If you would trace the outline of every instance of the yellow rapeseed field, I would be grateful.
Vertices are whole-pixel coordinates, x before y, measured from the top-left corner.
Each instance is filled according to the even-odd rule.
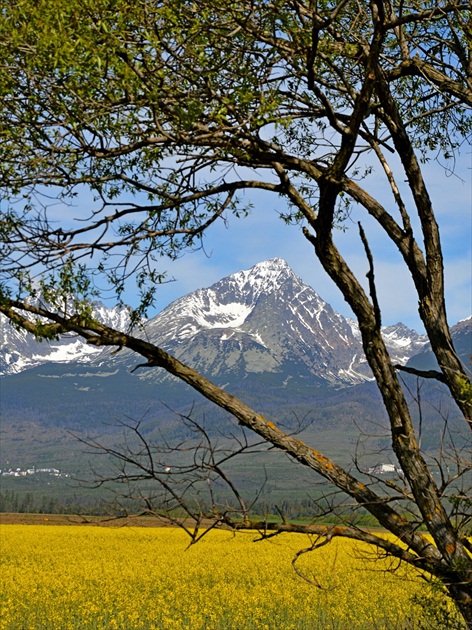
[[[411,596],[422,588],[422,581],[401,571],[393,574],[384,571],[386,564],[359,561],[355,544],[338,539],[315,552],[303,556],[300,565],[323,586],[322,590],[300,579],[291,568],[291,560],[298,549],[307,546],[307,538],[297,535],[284,535],[268,541],[254,543],[255,533],[242,533],[235,536],[231,532],[215,531],[190,548],[185,533],[178,529],[160,528],[17,525],[0,525],[1,561],[0,576],[1,584],[1,630],[131,629],[136,630],[205,630],[285,629],[316,630],[395,629],[416,628],[422,611],[411,603]]]

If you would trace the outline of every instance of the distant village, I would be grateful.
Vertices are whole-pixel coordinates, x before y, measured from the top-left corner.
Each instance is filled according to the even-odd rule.
[[[5,469],[0,471],[1,476],[24,477],[32,475],[41,474],[45,474],[50,476],[59,477],[69,477],[70,475],[62,472],[58,469],[54,468],[39,468],[34,467],[26,469],[16,468],[11,468]]]
[[[14,468],[8,468],[0,471],[0,475],[3,476],[24,477],[29,475],[42,474],[58,477],[69,477],[70,475],[55,468],[39,468],[33,467],[28,469]],[[367,470],[367,474],[382,474],[395,473],[395,472],[401,476],[403,473],[402,469],[397,469],[393,464],[380,464]],[[168,473],[172,470],[166,465],[163,470]]]

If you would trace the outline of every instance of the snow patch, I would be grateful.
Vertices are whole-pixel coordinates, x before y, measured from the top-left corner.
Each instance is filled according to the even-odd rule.
[[[250,333],[251,337],[253,337],[257,342],[258,343],[264,347],[267,348],[267,346],[264,342],[260,334],[256,333]]]
[[[51,352],[47,354],[47,358],[43,355],[32,355],[32,361],[44,362],[45,360],[55,362],[67,362],[79,359],[82,361],[86,361],[90,359],[90,355],[98,354],[101,350],[96,348],[91,347],[78,340],[75,341],[66,345],[51,346]]]
[[[209,329],[218,328],[237,328],[243,325],[248,316],[252,312],[252,307],[236,302],[225,304],[220,304],[213,302],[208,310],[204,310],[194,315],[196,322],[203,328]]]
[[[385,341],[390,343],[398,347],[407,347],[411,345],[412,341],[411,337],[405,337],[401,338],[396,336],[396,332],[391,332],[393,333],[383,335]]]

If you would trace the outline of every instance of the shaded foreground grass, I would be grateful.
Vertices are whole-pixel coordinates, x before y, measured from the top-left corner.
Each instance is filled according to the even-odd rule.
[[[297,535],[283,535],[268,541],[254,543],[257,533],[212,532],[196,545],[186,549],[188,540],[182,530],[167,528],[53,526],[2,524],[0,528],[1,556],[1,630],[111,629],[154,630],[186,629],[191,630],[249,630],[256,629],[331,630],[414,629],[425,626],[424,609],[412,603],[412,597],[424,593],[424,581],[402,567],[392,574],[386,561],[366,562],[366,555],[372,559],[372,550],[344,540],[338,540],[301,558],[299,567],[321,588],[300,579],[290,565],[296,551],[309,545],[308,538]]]

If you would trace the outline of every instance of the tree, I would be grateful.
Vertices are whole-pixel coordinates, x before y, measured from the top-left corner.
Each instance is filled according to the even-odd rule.
[[[440,234],[421,165],[433,151],[449,157],[456,153],[471,131],[472,79],[471,6],[463,2],[374,0],[363,3],[341,0],[243,1],[215,0],[196,3],[184,1],[72,0],[65,5],[49,0],[5,2],[0,16],[0,135],[0,179],[3,190],[1,311],[16,325],[44,338],[74,331],[93,344],[126,347],[191,385],[267,442],[322,475],[371,513],[399,542],[390,542],[356,528],[338,528],[329,534],[360,538],[440,580],[467,622],[472,628],[472,547],[454,519],[446,495],[451,478],[438,485],[421,450],[396,367],[392,364],[381,335],[381,313],[376,291],[373,256],[361,220],[363,214],[375,220],[400,253],[415,285],[420,315],[440,369],[419,375],[443,382],[464,416],[464,428],[472,428],[472,392],[469,378],[454,349],[447,320]],[[245,214],[237,191],[258,188],[283,197],[287,203],[286,222],[298,222],[326,272],[335,282],[358,319],[364,350],[388,413],[392,445],[407,484],[406,498],[417,508],[417,522],[408,522],[389,495],[381,494],[200,375],[162,350],[131,334],[119,333],[92,320],[87,303],[94,278],[106,279],[120,297],[126,282],[135,278],[146,308],[162,275],[157,271],[161,256],[175,257],[200,243],[206,231],[226,213]],[[334,231],[349,213],[357,218],[368,265],[369,292],[365,291],[336,245]],[[57,219],[53,202],[69,203],[87,193],[91,211],[77,222],[66,211]],[[387,203],[369,193],[369,174],[374,165],[382,170],[391,195]],[[417,529],[420,523],[431,534],[434,545]]]

